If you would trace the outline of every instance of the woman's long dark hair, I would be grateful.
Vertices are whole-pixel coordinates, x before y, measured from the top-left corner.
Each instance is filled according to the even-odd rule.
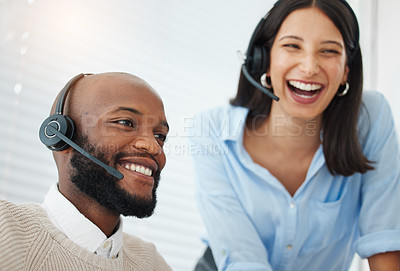
[[[343,0],[279,0],[268,13],[262,26],[254,38],[253,45],[263,45],[267,51],[266,60],[269,67],[270,59],[270,50],[282,23],[290,13],[298,9],[310,7],[316,7],[326,14],[332,21],[341,33],[345,44],[347,59],[347,64],[349,68],[348,81],[350,87],[348,93],[341,97],[335,96],[324,112],[322,121],[323,137],[323,149],[328,169],[333,174],[348,176],[357,172],[362,173],[372,169],[371,162],[364,156],[357,134],[357,121],[361,103],[363,83],[363,71],[362,58],[359,43],[359,29],[357,20],[350,6]],[[247,107],[249,111],[247,123],[249,129],[257,128],[267,119],[271,108],[272,100],[248,82],[241,71],[236,97],[230,101],[232,105]],[[257,81],[265,71],[251,74]]]

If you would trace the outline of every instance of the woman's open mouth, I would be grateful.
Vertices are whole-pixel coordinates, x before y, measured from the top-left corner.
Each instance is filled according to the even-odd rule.
[[[298,81],[293,80],[289,80],[287,84],[289,88],[294,94],[305,98],[309,98],[315,96],[322,91],[323,87],[321,84],[316,84],[314,83],[310,84]]]
[[[323,91],[324,87],[322,84],[314,83],[306,83],[299,81],[294,80],[290,80],[288,81],[287,82],[287,86],[290,91],[292,95],[293,99],[300,103],[312,103],[318,99],[319,94]]]

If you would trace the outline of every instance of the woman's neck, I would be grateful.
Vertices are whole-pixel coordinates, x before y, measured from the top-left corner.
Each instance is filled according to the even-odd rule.
[[[284,150],[285,149],[292,152],[296,149],[302,149],[306,150],[311,148],[314,152],[316,147],[320,145],[321,118],[309,119],[298,118],[291,116],[286,116],[283,114],[272,114],[258,127],[252,127],[251,123],[248,123],[247,129],[251,134],[252,136],[259,137],[259,139],[263,139],[268,138],[269,143],[273,144],[276,148]]]

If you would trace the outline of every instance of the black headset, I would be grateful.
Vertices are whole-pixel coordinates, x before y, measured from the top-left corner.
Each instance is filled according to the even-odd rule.
[[[263,17],[258,24],[251,37],[246,54],[246,58],[241,68],[244,75],[249,82],[255,87],[272,99],[279,101],[279,99],[271,90],[266,88],[254,79],[250,74],[267,72],[266,71],[268,64],[266,60],[268,52],[264,46],[254,45],[254,42],[260,31],[265,21],[266,17]]]
[[[75,126],[72,120],[69,116],[63,114],[63,110],[64,106],[68,93],[76,82],[80,79],[86,75],[84,74],[79,74],[71,79],[64,87],[60,93],[59,97],[56,104],[55,113],[48,117],[42,124],[40,128],[39,135],[41,142],[49,149],[53,151],[61,151],[67,149],[70,145],[64,141],[53,132],[48,130],[50,126],[56,129],[66,137],[71,140],[73,138],[75,130]]]
[[[53,151],[62,151],[70,147],[70,146],[91,160],[105,169],[114,176],[119,179],[123,179],[123,174],[99,160],[84,150],[74,142],[72,141],[75,131],[75,126],[73,120],[68,116],[63,114],[64,105],[69,92],[77,81],[83,77],[92,74],[78,74],[67,83],[61,91],[57,100],[55,111],[56,112],[44,120],[39,130],[39,137],[42,143],[49,149]]]

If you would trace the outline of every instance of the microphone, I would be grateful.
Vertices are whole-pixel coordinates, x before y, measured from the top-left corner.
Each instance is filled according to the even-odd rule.
[[[242,54],[240,50],[236,52],[238,53],[237,54],[239,59],[242,62],[241,67],[243,73],[246,79],[255,87],[259,90],[261,91],[268,96],[268,97],[277,101],[279,101],[279,97],[275,96],[271,91],[264,87],[252,77],[248,71],[246,65],[245,67],[245,62]]]
[[[83,155],[98,165],[102,167],[108,172],[112,175],[120,180],[124,178],[124,175],[116,169],[109,166],[104,163],[84,150],[79,146],[63,134],[56,129],[58,128],[56,128],[51,125],[47,125],[46,130],[48,130],[54,134],[72,147]]]

